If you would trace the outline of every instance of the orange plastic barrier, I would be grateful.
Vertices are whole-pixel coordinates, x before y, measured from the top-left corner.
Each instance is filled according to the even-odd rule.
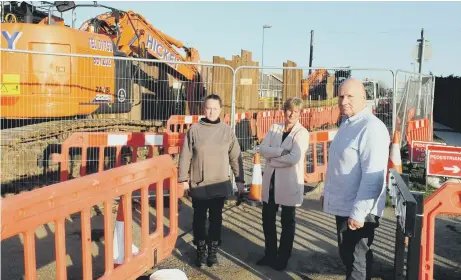
[[[284,111],[282,110],[277,110],[276,112],[275,110],[274,117],[274,123],[284,123],[285,121]]]
[[[248,120],[252,120],[253,118],[253,113],[251,112],[247,112],[243,113],[239,113],[235,114],[235,122],[236,124],[243,120],[248,119]],[[225,114],[224,117],[223,122],[227,124],[228,125],[230,125],[231,121],[231,115],[229,114]]]
[[[331,124],[337,124],[340,119],[341,116],[339,107],[337,106],[333,106],[331,110]]]
[[[205,116],[201,115],[187,115],[189,116],[181,115],[173,115],[168,119],[167,124],[168,135],[167,152],[169,154],[179,154],[180,148],[182,147],[186,133],[192,124],[198,123],[199,120]]]
[[[299,120],[301,124],[302,125],[306,128],[309,129],[310,125],[311,114],[311,110],[309,109],[303,109],[300,116],[300,120]]]
[[[264,138],[267,133],[274,122],[274,112],[268,111],[264,111],[266,112],[258,112],[256,118],[256,135],[257,139],[261,142]]]
[[[422,280],[433,280],[434,264],[434,250],[435,228],[435,219],[437,215],[446,214],[453,215],[461,215],[461,183],[445,183],[445,184],[424,201],[424,215],[421,242],[420,268],[419,279]]]
[[[170,188],[170,204],[169,231],[168,235],[164,237],[164,226],[163,195],[157,196],[156,205],[156,231],[149,235],[149,211],[148,188],[155,183],[158,194],[163,192],[162,181],[168,180],[171,186],[177,186],[177,171],[170,156],[164,155],[155,158],[101,172],[76,179],[63,182],[43,188],[2,199],[1,210],[1,240],[22,234],[24,242],[25,279],[37,279],[37,269],[35,231],[39,226],[53,222],[55,226],[56,279],[67,279],[65,225],[66,219],[69,215],[81,212],[82,244],[82,279],[87,280],[92,279],[92,270],[90,209],[95,205],[103,203],[104,207],[105,274],[99,279],[135,279],[170,255],[176,243],[178,232],[178,188]],[[114,219],[112,211],[113,202],[118,196],[123,196],[122,201],[124,210],[124,263],[114,269],[113,249]],[[141,246],[138,254],[132,256],[132,220],[131,193],[136,190],[141,190]]]
[[[256,136],[256,120],[254,117],[254,113],[252,112],[244,112],[246,113],[241,113],[235,114],[235,119],[236,131],[238,131],[244,135],[247,135]],[[248,121],[249,126],[247,127],[248,129],[248,134],[247,134],[243,132],[241,127],[242,121]],[[230,126],[231,124],[231,115],[229,114],[225,114],[223,120],[224,123]]]
[[[308,130],[313,130],[316,128],[320,128],[322,125],[324,120],[324,116],[323,114],[324,108],[322,107],[318,108],[312,108],[311,111],[311,115],[310,124],[308,128]]]
[[[432,141],[433,139],[433,133],[430,124],[429,119],[423,119],[419,120],[415,120],[407,122],[406,136],[406,140],[408,144],[411,144],[413,140],[422,141]]]
[[[185,133],[189,129],[192,124],[198,123],[199,120],[205,116],[201,115],[173,115],[168,119],[167,124],[167,129],[171,132]]]
[[[327,131],[310,132],[310,145],[311,157],[306,156],[306,167],[304,177],[304,181],[307,183],[315,183],[323,181],[325,178],[328,156],[328,143],[332,141],[336,134],[337,130],[331,130]],[[320,156],[319,153],[319,149],[320,147]]]
[[[70,148],[81,148],[81,162],[80,175],[85,176],[87,172],[88,148],[98,148],[98,172],[104,171],[104,161],[106,154],[106,148],[115,147],[115,167],[121,166],[121,154],[122,148],[127,146],[132,148],[132,162],[136,162],[138,147],[149,147],[147,158],[152,158],[155,150],[161,154],[163,147],[168,147],[168,135],[164,133],[141,133],[121,132],[117,133],[107,132],[78,132],[73,134],[65,140],[61,146],[61,154],[52,154],[52,161],[60,163],[60,182],[68,180],[69,175],[70,153]]]

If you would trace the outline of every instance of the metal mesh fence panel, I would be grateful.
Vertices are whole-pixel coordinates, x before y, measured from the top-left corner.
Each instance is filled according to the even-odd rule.
[[[397,70],[396,75],[396,85],[397,89],[396,98],[396,130],[402,134],[401,145],[406,143],[406,137],[404,137],[407,132],[409,122],[421,120],[425,120],[426,125],[432,126],[433,120],[433,94],[435,83],[434,77],[430,75],[420,75],[419,73],[415,73]]]
[[[432,80],[423,79],[419,99],[415,99],[412,82],[405,82],[402,88],[394,86],[394,75],[390,70],[339,68],[335,69],[315,68],[309,76],[308,69],[291,67],[265,68],[242,66],[234,70],[228,65],[163,61],[148,59],[135,59],[21,51],[2,50],[2,106],[2,191],[15,193],[97,172],[160,154],[165,153],[160,139],[162,132],[177,133],[176,148],[180,149],[181,137],[192,124],[198,122],[203,113],[202,102],[204,97],[211,93],[219,94],[223,101],[222,120],[234,128],[243,154],[247,184],[251,184],[254,148],[261,142],[273,122],[284,122],[283,103],[293,95],[302,99],[304,107],[300,118],[301,124],[311,132],[334,131],[339,125],[338,93],[341,82],[349,77],[354,77],[363,81],[367,94],[367,108],[385,123],[391,133],[393,126],[393,101],[397,100],[397,108],[412,102],[420,103],[418,117],[426,117],[432,110]],[[315,143],[311,142],[311,147],[308,151],[306,173],[314,172],[315,166],[324,166],[329,142]],[[87,139],[83,135],[80,144],[69,144],[64,152],[62,145],[75,132],[87,133],[98,132],[100,138]],[[393,88],[398,88],[402,95],[393,96]],[[62,161],[69,163],[63,173]],[[150,133],[141,136],[135,133]]]
[[[198,120],[202,114],[202,98],[212,92],[219,94],[224,100],[225,110],[230,113],[233,71],[229,66],[193,63],[167,62],[149,59],[135,59],[35,52],[29,51],[1,50],[2,71],[1,80],[1,116],[2,120],[1,135],[1,172],[2,194],[25,191],[108,169],[156,155],[164,153],[160,137],[162,132],[171,131]],[[97,137],[90,138],[83,134],[64,151],[62,145],[73,133],[99,133]],[[62,166],[64,160],[68,166],[64,173]]]
[[[311,132],[324,131],[337,129],[340,123],[340,112],[338,106],[338,96],[340,84],[347,78],[352,77],[362,80],[367,94],[367,108],[385,123],[391,135],[393,128],[393,104],[394,76],[392,71],[381,69],[364,69],[342,68],[333,69],[319,68],[313,68],[309,76],[309,68],[285,67],[263,67],[241,66],[235,70],[235,132],[242,148],[243,155],[246,172],[246,182],[251,184],[254,149],[263,139],[272,124],[278,122],[284,122],[283,104],[290,97],[300,97],[303,101],[303,110],[300,117],[301,124]],[[330,142],[313,143],[312,140],[306,159],[306,174],[314,172],[314,166],[325,166],[326,155],[324,155]],[[261,163],[264,167],[265,162],[263,158]]]

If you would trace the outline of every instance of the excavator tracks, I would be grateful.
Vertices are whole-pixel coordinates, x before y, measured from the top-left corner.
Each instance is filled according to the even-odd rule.
[[[60,153],[60,146],[64,140],[68,138],[73,132],[164,132],[164,123],[160,121],[149,121],[114,119],[89,119],[87,120],[65,120],[45,122],[36,124],[1,130],[0,134],[1,144],[1,153],[0,158],[2,167],[0,176],[1,180],[1,191],[2,195],[10,195],[30,190],[59,182],[59,165],[51,160],[50,156],[54,153]]]

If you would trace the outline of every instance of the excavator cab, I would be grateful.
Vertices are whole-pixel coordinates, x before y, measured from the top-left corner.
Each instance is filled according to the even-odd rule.
[[[85,118],[94,114],[117,114],[130,112],[135,104],[135,83],[139,82],[137,61],[126,59],[117,59],[117,57],[133,57],[153,60],[149,65],[162,65],[166,72],[177,80],[185,83],[189,105],[197,103],[203,97],[199,66],[176,63],[181,61],[192,62],[200,61],[197,50],[184,46],[181,42],[157,29],[141,15],[131,11],[126,12],[100,4],[76,4],[72,1],[55,1],[54,3],[42,2],[42,6],[35,6],[24,2],[3,4],[1,42],[2,48],[29,52],[2,52],[0,81],[1,87],[0,102],[1,106],[0,117],[7,119],[56,119],[81,117]],[[65,25],[63,19],[52,14],[52,11],[67,12],[78,7],[101,7],[110,10],[85,22],[78,30]],[[169,92],[153,92],[158,96],[163,95],[166,103],[172,100]],[[185,55],[179,54],[178,49],[184,49]],[[168,114],[160,119],[169,119]],[[193,107],[190,112],[198,113]],[[159,64],[156,60],[166,61]]]
[[[95,113],[117,114],[130,112],[133,105],[132,90],[132,61],[113,59],[118,56],[128,56],[120,50],[113,38],[120,38],[120,32],[115,27],[113,35],[84,32],[65,26],[62,18],[53,15],[52,9],[64,12],[74,9],[79,6],[94,6],[92,5],[77,5],[71,1],[58,1],[54,3],[43,2],[46,6],[35,6],[25,2],[19,3],[12,2],[3,5],[2,14],[3,22],[1,36],[1,47],[7,49],[33,52],[2,52],[0,83],[2,84],[0,97],[1,111],[1,118],[10,119],[56,119],[82,117],[87,117]],[[109,7],[114,13],[116,23],[119,17],[118,10]],[[92,57],[78,56],[81,54],[92,55]]]
[[[74,9],[76,6],[74,1],[55,1],[54,4],[57,10],[62,13],[63,12],[65,12]]]

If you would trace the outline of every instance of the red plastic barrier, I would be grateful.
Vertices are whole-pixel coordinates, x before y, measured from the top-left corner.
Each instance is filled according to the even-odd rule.
[[[284,123],[285,121],[284,111],[282,110],[277,110],[276,112],[275,110],[274,117],[274,123]]]
[[[80,176],[84,176],[87,174],[88,152],[89,148],[98,148],[98,172],[104,171],[104,166],[106,154],[106,148],[115,148],[115,167],[121,166],[121,153],[123,147],[129,147],[133,149],[131,154],[132,162],[136,162],[138,149],[141,147],[149,147],[147,158],[152,158],[155,153],[159,154],[163,153],[163,147],[168,146],[168,138],[165,133],[143,132],[136,133],[126,132],[78,132],[73,134],[62,143],[61,148],[61,154],[52,154],[52,161],[60,163],[60,181],[66,181],[69,177],[69,167],[71,159],[70,154],[71,148],[81,148],[81,159]]]
[[[1,206],[1,241],[14,236],[22,235],[24,240],[24,279],[37,279],[37,264],[43,263],[44,259],[36,259],[41,256],[36,254],[36,239],[35,232],[38,227],[52,223],[55,227],[55,249],[53,253],[56,257],[56,279],[75,279],[76,275],[68,275],[66,256],[66,218],[75,213],[81,213],[81,228],[82,274],[80,279],[87,280],[93,279],[93,261],[91,253],[92,234],[90,209],[95,205],[104,204],[104,251],[100,252],[104,258],[105,273],[98,279],[135,279],[172,254],[178,237],[178,204],[176,203],[182,192],[181,187],[177,183],[177,171],[170,156],[164,155],[155,158],[101,172],[76,179],[63,182],[3,199]],[[156,202],[156,214],[155,231],[149,235],[149,212],[148,189],[157,183],[165,180],[172,186],[179,186],[170,189],[170,198],[169,233],[165,235],[164,226],[165,222],[163,196],[158,196]],[[122,196],[123,209],[124,234],[119,238],[123,238],[124,255],[122,264],[114,268],[114,240],[113,209],[114,199]],[[141,211],[140,215],[141,223],[141,244],[138,254],[132,254],[132,232],[133,226],[131,193],[136,190],[141,190]],[[164,190],[158,183],[156,191],[161,194]]]
[[[419,120],[415,120],[407,122],[406,136],[406,140],[409,144],[413,142],[414,140],[421,141],[432,141],[433,137],[433,132],[430,123],[429,119],[423,119]]]
[[[311,110],[309,109],[304,109],[301,114],[300,117],[300,122],[305,128],[309,129],[310,125],[311,117]]]
[[[168,140],[167,148],[167,153],[172,155],[175,154],[179,154],[179,153],[184,141],[185,134],[192,124],[198,123],[199,120],[205,116],[201,115],[193,115],[189,116],[179,115],[172,115],[167,122]]]
[[[274,122],[274,112],[268,111],[264,112],[259,112],[257,113],[256,122],[256,135],[257,139],[261,142],[264,138],[267,133]]]
[[[444,214],[453,215],[461,215],[461,183],[445,183],[445,184],[424,201],[424,214],[421,241],[420,268],[419,280],[432,280],[434,271],[434,251],[435,229],[435,220],[436,216]]]
[[[310,145],[311,157],[306,156],[306,167],[304,177],[304,181],[307,183],[315,183],[319,182],[324,181],[325,177],[328,159],[328,143],[332,141],[336,134],[337,130],[329,130],[331,131],[326,131],[310,132]],[[310,164],[312,167],[308,168]],[[320,147],[320,156],[319,153],[319,149]]]

